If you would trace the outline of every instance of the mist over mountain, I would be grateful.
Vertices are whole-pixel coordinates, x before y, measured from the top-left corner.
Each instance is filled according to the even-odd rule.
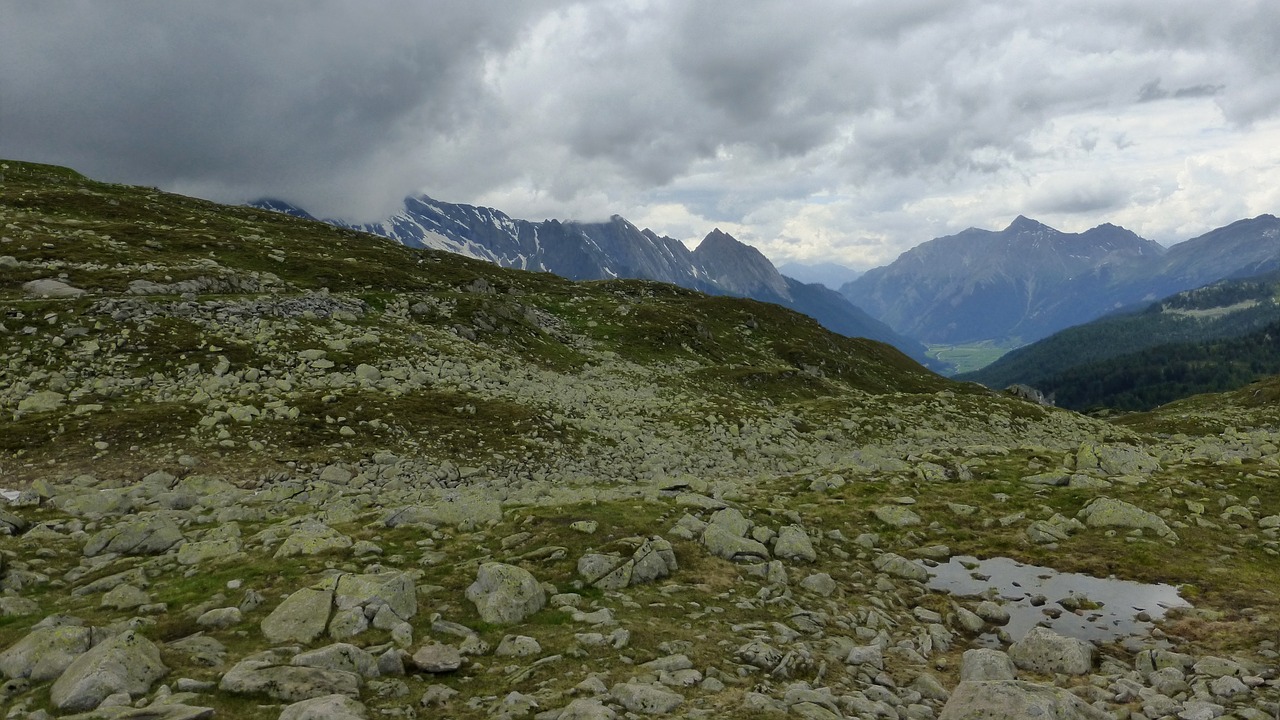
[[[838,263],[830,262],[822,262],[808,263],[792,261],[778,265],[778,270],[786,276],[811,284],[817,283],[837,291],[845,284],[854,280],[865,272]]]

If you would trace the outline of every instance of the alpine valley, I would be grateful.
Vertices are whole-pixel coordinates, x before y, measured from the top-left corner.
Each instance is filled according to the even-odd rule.
[[[769,718],[889,720],[1273,720],[1280,712],[1280,379],[1105,420],[937,376],[885,343],[838,334],[788,307],[732,295],[764,294],[801,304],[806,293],[729,237],[713,233],[695,253],[617,220],[595,226],[509,221],[480,209],[445,208],[414,244],[261,209],[216,204],[146,188],[96,182],[64,167],[0,161],[0,703],[6,720],[239,720]],[[1101,287],[1132,262],[1168,263],[1170,256],[1116,228],[1089,235],[1100,250],[1078,264]],[[620,275],[665,272],[716,294]],[[1008,236],[1062,239],[1022,222]],[[501,265],[579,272],[578,280]],[[486,261],[434,248],[451,243]],[[1160,277],[1200,271],[1193,262]]]

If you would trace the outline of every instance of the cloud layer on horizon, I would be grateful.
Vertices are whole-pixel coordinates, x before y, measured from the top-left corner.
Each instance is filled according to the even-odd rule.
[[[492,205],[518,217],[595,219],[617,213],[659,232],[692,241],[719,225],[778,261],[831,259],[862,267],[888,262],[911,245],[970,226],[999,227],[1023,213],[1070,231],[1110,221],[1162,242],[1181,240],[1242,217],[1280,210],[1280,5],[1248,2],[1101,0],[1067,4],[1037,0],[927,0],[892,4],[835,0],[682,3],[675,0],[476,2],[457,0],[310,1],[189,3],[57,1],[7,4],[0,12],[0,156],[66,164],[101,179],[147,184],[229,202],[274,195],[329,216],[374,220],[396,210],[403,194],[424,191],[447,201]]]

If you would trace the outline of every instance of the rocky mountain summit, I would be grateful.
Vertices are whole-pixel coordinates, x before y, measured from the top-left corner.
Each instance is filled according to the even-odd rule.
[[[638,281],[579,282],[514,270],[265,211],[225,207],[146,189],[96,183],[62,168],[6,162],[0,205],[0,498],[0,691],[6,718],[180,719],[581,718],[1230,718],[1268,720],[1279,706],[1276,571],[1280,550],[1280,386],[1273,382],[1108,423],[936,377],[885,344],[839,336],[780,306]],[[962,596],[933,585],[931,570],[963,555],[1011,558],[1065,572],[1179,586],[1192,607],[1134,617],[1142,632],[1083,641],[1050,621],[1089,618],[1097,603],[1078,593],[1029,599],[1038,625],[1014,636],[1015,601],[996,590]]]
[[[1137,267],[1157,263],[1165,248],[1115,225],[1102,225],[1082,233],[1065,233],[1020,215],[1006,229],[997,232],[974,228],[920,244],[886,266],[871,270],[840,289],[852,302],[906,335],[935,343],[959,343],[996,338],[1038,339],[1065,327],[1097,317],[1116,306],[1112,285],[1117,276],[1127,276]]]

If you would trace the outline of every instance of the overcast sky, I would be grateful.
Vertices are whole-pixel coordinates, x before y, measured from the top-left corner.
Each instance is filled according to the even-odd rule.
[[[591,3],[550,0],[219,0],[215,2],[4,0],[0,4],[0,157],[68,164],[98,179],[143,184],[229,202],[275,195],[322,215],[369,221],[396,211],[404,195],[423,191],[443,201],[489,205],[521,218],[602,219],[614,213],[692,244],[717,226],[760,248],[776,262],[832,260],[862,268],[883,264],[917,243],[972,226],[1000,229],[1021,213],[1071,232],[1112,221],[1166,245],[1280,207],[1280,4],[1272,0],[599,0]]]

